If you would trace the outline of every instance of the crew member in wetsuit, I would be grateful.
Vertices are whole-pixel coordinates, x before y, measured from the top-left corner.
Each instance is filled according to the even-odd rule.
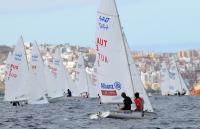
[[[123,103],[124,103],[124,107],[120,109],[123,110],[131,110],[131,107],[132,101],[130,97],[126,96],[126,93],[124,92],[122,92],[121,96],[124,98]]]
[[[13,106],[19,106],[19,104],[20,106],[19,101],[13,101],[11,102]]]
[[[135,99],[134,100],[136,107],[137,108],[133,111],[143,111],[143,108],[144,102],[143,98],[140,97],[138,92],[136,92],[135,95]]]
[[[71,91],[69,89],[67,90],[68,94],[67,92],[67,97],[71,97],[72,95]]]

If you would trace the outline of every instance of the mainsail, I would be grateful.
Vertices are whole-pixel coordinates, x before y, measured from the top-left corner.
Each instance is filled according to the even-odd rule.
[[[31,54],[30,67],[30,82],[29,80],[30,87],[28,103],[31,104],[43,104],[48,103],[48,101],[44,93],[45,89],[45,84],[44,63],[40,54],[40,52],[38,46],[36,42],[34,42],[32,48]]]
[[[27,83],[28,81],[28,66],[26,54],[25,49],[24,42],[22,37],[21,36],[16,46],[11,59],[10,65],[10,69],[8,75],[8,76],[5,81],[6,81],[5,92],[4,100],[7,101],[14,101],[27,100],[28,90],[29,90],[28,87]]]
[[[173,86],[170,90],[170,81],[169,74],[165,61],[163,61],[161,65],[160,76],[160,84],[161,84],[160,88],[161,90],[161,94],[164,95],[174,94],[173,91]]]
[[[183,80],[182,76],[181,76],[176,64],[175,60],[174,59],[174,58],[171,59],[170,68],[169,74],[170,78],[170,85],[174,87],[176,92],[180,92],[182,94],[185,92],[186,95],[189,95],[190,94],[188,89],[184,81]]]
[[[97,78],[94,71],[94,66],[92,70],[90,69],[91,70],[88,69],[86,70],[87,72],[88,85],[89,89],[88,87],[89,91],[89,97],[92,98],[97,98],[98,96],[98,92],[96,84],[97,80]]]
[[[57,48],[55,51],[53,58],[53,62],[51,67],[51,71],[53,75],[53,77],[55,89],[56,96],[59,97],[63,96],[63,93],[66,92],[67,88],[67,86],[66,81],[63,75],[63,62],[61,58],[61,53],[60,48]]]
[[[75,81],[78,88],[77,89],[80,95],[84,95],[85,93],[89,93],[88,80],[86,71],[84,61],[83,54],[80,53],[79,56],[78,60],[76,64],[75,73]]]

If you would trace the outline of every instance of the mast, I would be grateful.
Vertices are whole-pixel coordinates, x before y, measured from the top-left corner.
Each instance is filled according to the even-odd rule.
[[[25,53],[26,63],[28,67],[28,72],[30,68],[29,68],[27,56],[26,49],[24,43],[24,41],[22,36],[22,34],[20,38],[22,39],[23,43],[24,51]]]
[[[133,95],[135,92],[133,82],[132,76],[131,73],[130,65],[131,65],[128,59],[128,55],[125,43],[124,39],[124,35],[122,29],[121,22],[119,16],[118,9],[116,8],[118,19],[120,28],[120,32],[122,36],[123,44],[126,55],[126,59],[128,64],[128,69],[131,82],[131,83],[133,90]],[[114,1],[115,7],[117,7],[116,4],[115,0]]]

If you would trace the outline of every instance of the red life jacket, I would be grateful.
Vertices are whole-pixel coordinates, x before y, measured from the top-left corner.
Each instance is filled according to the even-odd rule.
[[[143,104],[144,102],[142,98],[140,96],[139,98],[135,98],[134,102],[135,102],[136,107],[135,111],[142,111],[143,109]]]

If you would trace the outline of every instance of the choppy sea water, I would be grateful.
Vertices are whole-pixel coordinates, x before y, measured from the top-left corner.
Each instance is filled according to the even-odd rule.
[[[176,96],[165,96],[167,97],[159,96],[151,96],[150,99],[157,115],[157,119],[144,119],[138,120],[132,119],[128,120],[122,119],[111,119],[109,118],[94,120],[89,119],[89,114],[99,111],[103,111],[117,108],[117,106],[100,104],[97,99],[66,99],[62,101],[45,105],[28,105],[24,106],[14,107],[8,103],[6,103],[1,100],[0,103],[0,129],[63,129],[160,129],[193,129],[200,128],[200,96],[184,96],[180,97]]]

